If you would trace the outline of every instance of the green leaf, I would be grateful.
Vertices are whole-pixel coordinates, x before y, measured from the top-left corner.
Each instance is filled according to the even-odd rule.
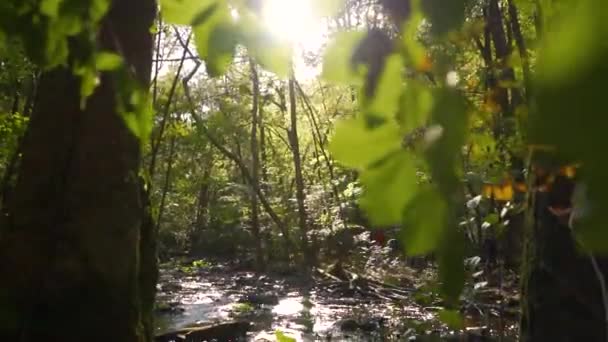
[[[440,288],[447,305],[453,307],[459,306],[459,297],[464,287],[465,274],[464,263],[464,238],[462,233],[456,229],[457,225],[453,215],[448,214],[447,228],[442,235],[442,241],[440,246],[437,250],[437,259],[439,267],[439,272]]]
[[[450,329],[462,329],[464,325],[464,324],[462,316],[459,311],[455,310],[451,310],[443,309],[445,310],[441,310],[438,314],[439,319],[444,323],[447,324]]]
[[[59,9],[61,5],[64,0],[42,0],[40,4],[40,12],[45,15],[49,17],[53,18],[57,17],[59,13]]]
[[[427,186],[420,190],[412,200],[405,210],[403,216],[403,228],[401,232],[401,238],[407,248],[405,252],[409,255],[422,255],[434,251],[439,245],[442,239],[446,223],[447,206],[445,201],[436,189]]]
[[[89,10],[89,17],[92,22],[98,22],[105,16],[108,11],[110,7],[111,0],[91,0]]]
[[[190,25],[197,16],[199,16],[212,6],[219,2],[225,3],[223,0],[160,0],[161,10],[163,18],[167,23],[181,25]]]
[[[52,68],[64,64],[67,59],[69,52],[68,44],[67,40],[62,37],[54,36],[49,35],[49,36],[46,42],[45,52],[44,59],[45,57],[44,63],[47,68]]]
[[[209,75],[213,77],[224,74],[231,63],[232,63],[235,50],[237,43],[237,35],[238,33],[233,25],[224,23],[216,26],[211,33],[209,43],[209,56],[206,64]]]
[[[540,53],[538,78],[542,83],[565,82],[573,75],[585,72],[602,60],[600,51],[605,49],[605,43],[608,38],[608,25],[600,16],[598,9],[604,6],[601,0],[578,1],[572,10],[570,9],[565,19],[561,22],[555,24],[555,28],[548,32]]]
[[[278,342],[296,342],[296,339],[287,336],[282,332],[280,330],[276,330],[275,335]]]
[[[153,127],[153,109],[150,97],[148,96],[148,92],[140,89],[134,89],[129,97],[128,107],[132,108],[132,110],[122,110],[122,116],[126,125],[135,136],[139,138],[141,144],[145,144],[148,140]]]
[[[215,31],[216,27],[220,25],[230,25],[232,24],[228,6],[224,3],[212,7],[214,8],[209,15],[197,25],[193,27],[197,51],[202,59],[207,59],[212,51],[212,43],[218,45],[217,41],[212,42],[212,35]]]
[[[87,98],[92,95],[99,82],[98,75],[95,69],[91,66],[87,64],[81,64],[75,66],[73,70],[74,74],[78,75],[80,79],[80,92],[81,100],[80,107],[84,109],[86,102]]]
[[[252,11],[244,11],[240,15],[238,24],[242,41],[256,61],[265,69],[274,73],[281,78],[285,78],[291,75],[291,71],[293,51],[290,43],[276,39],[273,35],[265,29],[257,16]]]
[[[455,194],[461,186],[460,178],[457,173],[459,171],[461,164],[462,147],[465,143],[468,124],[467,108],[464,99],[460,93],[452,89],[446,88],[436,90],[435,95],[435,103],[431,115],[431,123],[442,129],[439,139],[434,140],[425,153],[430,166],[433,179],[437,184],[440,191],[446,196],[450,198],[454,198]]]
[[[403,215],[403,210],[417,191],[417,183],[416,170],[413,159],[404,151],[399,151],[379,163],[374,167],[362,172],[360,177],[360,181],[363,186],[363,194],[360,200],[360,204],[368,216],[372,224],[382,226],[392,225],[401,222]]]
[[[98,70],[103,71],[108,71],[115,70],[122,66],[123,62],[122,57],[116,53],[110,52],[98,52],[95,56],[95,65]]]
[[[539,64],[535,87],[537,110],[529,113],[529,139],[531,144],[556,146],[555,160],[573,160],[583,165],[579,181],[586,185],[588,199],[592,207],[585,217],[575,224],[575,232],[585,248],[593,252],[608,253],[608,231],[605,227],[608,221],[601,209],[608,207],[608,177],[608,161],[604,158],[598,158],[597,149],[606,144],[606,131],[607,123],[605,86],[608,75],[608,66],[605,61],[608,57],[608,47],[605,43],[608,37],[608,23],[602,17],[600,8],[605,8],[605,3],[601,0],[575,1],[574,8],[568,8],[561,21],[551,22],[555,29],[544,37],[555,45],[544,45],[539,53]],[[563,137],[575,137],[570,140]]]
[[[372,114],[388,119],[394,118],[399,108],[400,97],[402,90],[402,83],[403,61],[400,55],[394,54],[386,58],[384,70],[381,75],[373,98],[366,109]]]
[[[340,10],[344,8],[345,4],[345,0],[313,0],[312,4],[315,11],[319,16],[326,17],[331,17],[337,15]]]
[[[436,35],[441,35],[453,30],[459,29],[463,24],[465,17],[465,0],[424,0],[422,3],[422,10],[430,21],[432,26],[432,30]]]
[[[288,77],[291,73],[291,69],[293,52],[290,45],[286,42],[281,42],[273,39],[268,35],[266,39],[259,39],[254,43],[256,45],[253,50],[256,61],[265,69],[272,72],[278,76],[284,78]]]
[[[427,53],[425,48],[418,40],[418,33],[420,25],[424,22],[424,18],[420,10],[415,6],[414,6],[408,20],[403,23],[402,28],[403,33],[402,38],[402,43],[406,50],[409,61],[417,70],[426,70],[429,68],[427,60]]]
[[[398,125],[392,121],[374,128],[369,128],[362,117],[358,117],[340,121],[336,125],[334,134],[329,147],[333,157],[345,166],[361,169],[365,168],[380,160],[389,154],[398,150],[401,148],[401,138]]]
[[[337,34],[333,41],[328,46],[325,51],[323,59],[322,78],[327,81],[340,84],[362,85],[366,73],[362,70],[355,70],[352,66],[352,57],[353,53],[366,34],[361,31],[350,31]]]
[[[434,103],[433,94],[429,88],[414,80],[410,80],[403,91],[403,95],[402,95],[397,119],[402,129],[402,133],[409,133],[418,128],[426,124],[430,115]]]
[[[494,225],[500,222],[499,214],[493,213],[488,215],[484,218],[484,222],[486,222],[491,225]]]

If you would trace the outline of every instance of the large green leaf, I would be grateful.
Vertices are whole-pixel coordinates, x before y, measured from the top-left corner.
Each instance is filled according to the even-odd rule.
[[[360,204],[367,214],[372,224],[380,226],[386,226],[396,224],[401,222],[405,206],[409,203],[411,199],[417,191],[417,181],[416,170],[413,159],[407,152],[403,150],[390,155],[373,167],[362,172],[360,178],[361,183],[363,186],[363,194],[360,200]]]
[[[455,199],[456,194],[461,186],[459,174],[458,174],[461,164],[462,148],[466,140],[466,136],[468,124],[467,113],[467,108],[464,99],[460,93],[453,89],[447,88],[435,90],[435,101],[431,115],[431,123],[441,128],[441,135],[432,141],[426,152],[426,157],[430,167],[433,179],[444,196]]]
[[[445,201],[435,188],[427,186],[419,191],[406,208],[403,215],[403,228],[401,232],[401,238],[405,247],[405,252],[409,255],[422,255],[434,251],[438,246],[443,237],[444,231],[446,225],[447,205]]]
[[[540,52],[536,86],[537,108],[529,116],[530,130],[529,135],[530,143],[536,145],[551,145],[557,147],[555,158],[582,162],[581,182],[586,183],[587,193],[591,208],[586,217],[575,226],[575,230],[585,247],[595,252],[608,253],[608,231],[605,227],[608,222],[601,209],[608,207],[608,177],[608,159],[598,156],[598,148],[606,145],[606,128],[608,124],[605,85],[608,78],[608,66],[605,61],[608,57],[608,24],[604,19],[607,8],[603,0],[578,1],[575,8],[569,8],[562,21],[553,23],[556,29],[546,34],[545,39],[553,45],[544,45]]]
[[[379,80],[373,97],[365,110],[375,116],[378,116],[387,119],[394,119],[399,107],[400,98],[402,89],[403,60],[398,54],[394,54],[387,57],[384,68]]]
[[[211,52],[212,44],[212,35],[218,25],[225,25],[227,26],[232,24],[229,9],[226,3],[222,2],[221,4],[216,4],[209,8],[204,19],[197,20],[197,25],[193,26],[193,30],[196,44],[196,47],[200,57],[205,60],[208,58]]]
[[[427,123],[429,117],[434,103],[433,95],[432,91],[421,83],[414,80],[412,80],[407,83],[402,95],[397,119],[404,133],[409,133],[413,130],[422,126]]]
[[[442,236],[442,241],[440,246],[437,251],[437,259],[439,267],[439,278],[441,286],[440,289],[448,307],[457,307],[459,304],[459,297],[464,287],[465,274],[464,265],[464,238],[462,233],[457,230],[457,225],[453,215],[448,216],[447,226]]]
[[[240,15],[239,24],[240,35],[245,45],[250,53],[263,68],[276,74],[277,76],[285,78],[291,74],[293,52],[291,44],[286,41],[279,40],[264,28],[259,18],[253,12],[244,10]]]
[[[230,23],[224,23],[216,26],[210,34],[209,47],[209,54],[206,63],[207,71],[211,77],[224,74],[230,64],[232,63],[236,46],[238,42],[238,32],[235,27],[235,26]]]
[[[293,51],[289,43],[275,40],[269,35],[264,35],[253,43],[257,45],[254,50],[254,55],[256,59],[264,69],[268,70],[283,78],[288,77],[291,73]]]
[[[365,36],[365,33],[360,31],[339,32],[330,44],[325,51],[323,59],[322,78],[327,81],[340,84],[359,85],[363,85],[365,70],[355,70],[352,61],[353,52]]]
[[[185,25],[189,25],[199,16],[211,7],[219,2],[225,2],[222,0],[160,0],[161,9],[161,13],[165,22],[172,24]]]
[[[329,147],[333,157],[345,166],[361,169],[365,168],[380,160],[389,154],[401,148],[401,137],[399,133],[399,127],[394,121],[383,124],[374,128],[369,128],[362,116],[341,121],[336,124],[336,130]]]

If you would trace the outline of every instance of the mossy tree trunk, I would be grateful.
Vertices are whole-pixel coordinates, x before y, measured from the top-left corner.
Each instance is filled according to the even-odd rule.
[[[140,164],[140,145],[117,113],[115,104],[116,80],[109,74],[101,75],[99,87],[89,99],[85,110],[80,109],[79,82],[68,69],[48,71],[42,75],[29,129],[23,145],[23,153],[14,194],[8,206],[8,216],[4,218],[0,235],[0,341],[143,341],[152,339],[151,320],[156,275],[153,226],[147,212],[147,202],[138,175]],[[153,0],[115,1],[98,36],[101,48],[118,51],[143,85],[147,86],[150,76],[152,45],[149,29],[154,19],[156,5]]]
[[[549,193],[537,193],[535,200],[535,214],[528,219],[522,274],[522,303],[521,342],[548,341],[606,341],[606,321],[600,284],[590,256],[582,251],[564,217],[556,217],[549,208],[567,208],[574,183],[570,180],[558,179]],[[608,270],[606,260],[596,259],[599,269],[604,275]]]

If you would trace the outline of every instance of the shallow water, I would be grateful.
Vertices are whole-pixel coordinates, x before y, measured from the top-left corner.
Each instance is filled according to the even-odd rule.
[[[157,334],[164,333],[186,327],[237,320],[251,321],[253,328],[247,339],[251,341],[275,341],[274,333],[277,329],[299,341],[492,341],[496,339],[484,336],[479,332],[491,333],[496,323],[495,319],[483,321],[470,319],[465,320],[469,328],[457,333],[451,332],[436,318],[438,307],[422,307],[411,301],[396,302],[387,300],[365,298],[361,296],[345,296],[330,291],[328,284],[314,283],[295,277],[282,277],[235,271],[226,266],[219,265],[186,273],[167,268],[162,269],[157,301],[170,305],[172,309],[157,313]],[[513,336],[517,326],[509,327],[507,323],[506,334]]]

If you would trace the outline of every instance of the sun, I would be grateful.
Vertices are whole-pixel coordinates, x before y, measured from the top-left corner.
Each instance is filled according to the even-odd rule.
[[[263,5],[262,16],[264,23],[270,32],[282,40],[288,41],[296,47],[305,50],[317,50],[322,45],[326,30],[321,17],[315,15],[312,4],[310,0],[265,0]]]

